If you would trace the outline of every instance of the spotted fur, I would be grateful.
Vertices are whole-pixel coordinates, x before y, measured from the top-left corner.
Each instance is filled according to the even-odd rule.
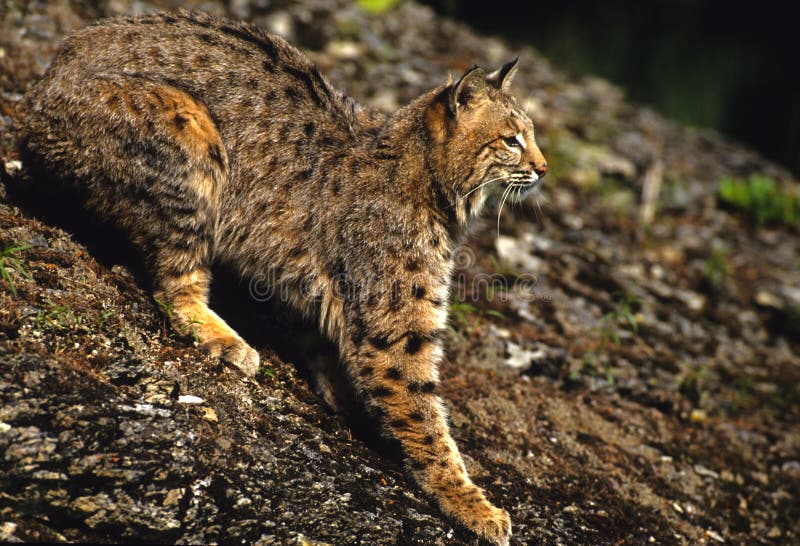
[[[45,76],[27,94],[21,110],[20,151],[25,167],[78,190],[92,212],[126,230],[146,258],[160,302],[168,302],[177,331],[193,331],[208,350],[253,375],[258,367],[258,354],[207,306],[211,263],[224,261],[246,276],[270,279],[300,312],[319,321],[321,330],[337,344],[351,382],[389,434],[399,440],[409,472],[447,515],[494,544],[507,544],[511,529],[508,513],[492,505],[471,481],[449,432],[444,404],[437,393],[453,255],[468,224],[486,203],[531,190],[547,167],[534,139],[533,125],[507,90],[517,66],[515,61],[489,75],[476,66],[456,82],[440,85],[390,116],[365,108],[335,90],[304,55],[281,39],[253,27],[188,12],[105,20],[68,38]]]

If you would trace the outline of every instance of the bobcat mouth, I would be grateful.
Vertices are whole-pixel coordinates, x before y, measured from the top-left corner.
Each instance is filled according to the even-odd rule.
[[[520,202],[532,193],[537,189],[541,181],[540,177],[535,173],[519,173],[501,178],[494,178],[484,182],[466,194],[462,200],[478,190],[487,187],[485,195],[486,200],[485,204],[491,207],[498,206],[504,199],[509,199],[513,202]],[[493,183],[500,182],[495,185]]]
[[[511,188],[513,195],[514,201],[519,202],[524,199],[537,189],[541,181],[540,177],[535,173],[530,173],[532,174],[516,175],[511,176],[506,184],[506,188]]]

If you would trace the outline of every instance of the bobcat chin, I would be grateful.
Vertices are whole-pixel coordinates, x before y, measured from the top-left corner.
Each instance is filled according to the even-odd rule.
[[[32,177],[72,188],[92,213],[124,230],[141,252],[152,275],[158,300],[168,303],[174,329],[195,335],[209,352],[254,375],[260,355],[207,306],[211,264],[223,261],[245,276],[269,278],[301,313],[317,320],[323,333],[336,342],[349,380],[382,425],[384,433],[399,440],[407,469],[424,491],[435,498],[444,513],[490,543],[508,544],[512,526],[507,512],[494,506],[471,480],[449,431],[445,407],[437,392],[454,251],[462,243],[467,226],[487,201],[499,203],[534,189],[548,168],[535,140],[533,124],[507,90],[517,68],[516,60],[489,74],[479,67],[426,93],[390,116],[360,105],[333,89],[308,58],[282,39],[251,26],[194,13],[180,12],[105,20],[66,39],[47,74],[31,88],[22,103],[19,148],[24,167]]]

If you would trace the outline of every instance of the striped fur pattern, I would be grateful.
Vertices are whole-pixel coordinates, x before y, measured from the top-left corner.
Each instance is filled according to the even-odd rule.
[[[280,38],[250,26],[188,12],[109,19],[67,38],[47,74],[29,90],[21,108],[20,153],[26,170],[75,189],[85,199],[86,209],[124,229],[145,257],[160,301],[167,305],[177,332],[194,332],[209,351],[253,375],[258,368],[259,354],[207,306],[211,263],[224,261],[246,276],[268,277],[302,314],[318,319],[322,331],[337,343],[346,373],[388,435],[399,440],[409,472],[447,515],[494,544],[507,544],[512,529],[508,513],[490,504],[482,490],[472,483],[448,430],[446,411],[437,392],[453,256],[472,217],[478,215],[484,203],[522,195],[537,185],[547,166],[534,140],[533,125],[508,92],[516,61],[490,74],[476,66],[458,80],[434,88],[391,116],[368,109],[337,92],[303,54]]]

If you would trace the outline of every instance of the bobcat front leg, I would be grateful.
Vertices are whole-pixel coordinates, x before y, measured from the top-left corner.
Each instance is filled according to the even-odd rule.
[[[406,466],[424,491],[436,499],[443,512],[481,537],[497,545],[508,544],[511,528],[509,515],[489,502],[482,490],[471,481],[456,445],[450,435],[443,401],[436,393],[439,380],[437,366],[442,354],[440,334],[444,326],[442,302],[431,303],[423,298],[412,298],[403,311],[390,309],[398,306],[396,301],[388,301],[389,307],[387,314],[355,315],[347,327],[346,356],[349,371],[360,394],[366,399],[368,407],[379,416],[386,433],[400,441]],[[394,288],[385,298],[393,300]],[[419,288],[408,287],[416,294],[420,294]]]

